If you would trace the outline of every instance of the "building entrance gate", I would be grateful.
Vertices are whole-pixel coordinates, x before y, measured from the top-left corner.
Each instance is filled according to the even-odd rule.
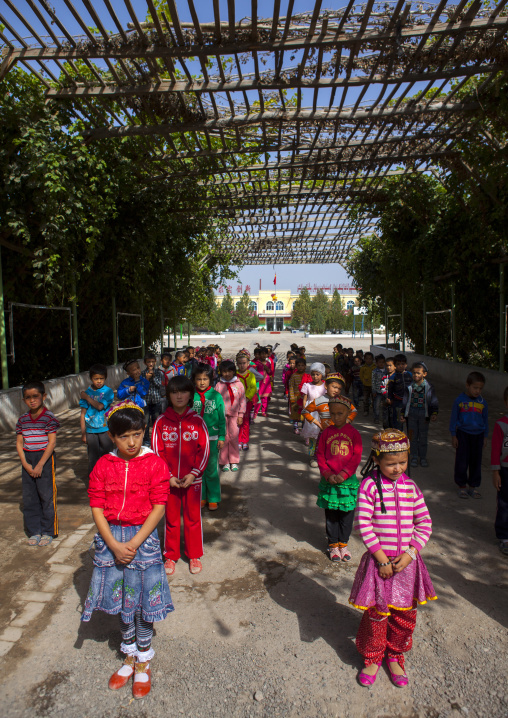
[[[284,321],[282,317],[270,317],[266,319],[266,331],[284,331]]]

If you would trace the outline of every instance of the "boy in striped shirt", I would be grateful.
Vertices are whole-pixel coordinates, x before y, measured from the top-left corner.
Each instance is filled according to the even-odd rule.
[[[22,466],[23,511],[25,524],[29,536],[28,545],[33,546],[47,546],[58,535],[57,498],[55,474],[54,450],[56,443],[56,432],[60,425],[59,420],[43,405],[46,397],[44,383],[35,381],[23,385],[23,399],[29,410],[19,418],[16,425],[17,441],[17,450]]]

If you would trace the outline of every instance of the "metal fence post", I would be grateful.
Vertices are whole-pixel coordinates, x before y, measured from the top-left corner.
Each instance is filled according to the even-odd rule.
[[[451,313],[452,335],[452,345],[453,361],[457,363],[457,343],[456,320],[456,316],[455,293],[455,283],[451,283]]]
[[[385,345],[387,350],[388,348],[389,339],[388,326],[388,311],[386,301],[385,302]]]
[[[5,390],[9,388],[8,365],[6,331],[5,319],[4,296],[2,271],[1,248],[0,249],[0,346],[1,362],[2,384],[2,388]]]
[[[74,370],[75,374],[79,374],[80,370],[79,353],[78,333],[77,312],[77,296],[76,283],[74,278],[72,281],[72,312],[73,334],[73,342],[74,364]]]
[[[505,368],[505,313],[506,309],[505,302],[504,271],[504,263],[500,263],[500,273],[499,310],[499,370],[504,372]]]
[[[142,301],[141,303],[141,340],[143,356],[143,359],[146,353],[145,342],[145,337],[144,316],[144,305]]]
[[[404,315],[404,292],[402,292],[401,301],[401,328],[402,348],[402,352],[405,352],[405,336]]]
[[[425,294],[423,297],[423,355],[426,355],[426,346],[427,342],[426,327],[426,309]]]
[[[116,298],[114,294],[112,296],[112,314],[113,336],[113,362],[115,366],[118,362],[118,336],[117,327],[116,304]]]
[[[164,324],[163,309],[162,302],[161,300],[160,307],[160,323],[161,335],[160,333],[161,349],[160,347],[161,359],[164,348]]]

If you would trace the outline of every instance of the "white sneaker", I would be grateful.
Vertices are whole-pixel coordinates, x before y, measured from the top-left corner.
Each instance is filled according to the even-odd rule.
[[[228,464],[226,464],[222,466],[222,471],[225,472],[229,472],[230,470],[230,465]]]
[[[235,472],[239,470],[239,468],[238,464],[232,463],[230,466],[230,470],[233,472]]]

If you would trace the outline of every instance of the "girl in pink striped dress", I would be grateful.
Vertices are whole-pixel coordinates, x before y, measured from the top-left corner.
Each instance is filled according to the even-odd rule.
[[[404,670],[404,653],[410,650],[416,621],[416,606],[437,598],[430,578],[420,553],[431,535],[432,523],[423,495],[414,482],[405,473],[408,461],[409,441],[405,434],[397,430],[389,429],[373,436],[371,458],[362,473],[365,477],[360,485],[355,516],[355,525],[368,549],[362,558],[354,580],[349,602],[364,612],[356,640],[358,650],[364,659],[364,667],[357,677],[361,685],[370,686],[375,682],[381,661],[386,658],[392,683],[399,687],[407,685],[408,680]]]

